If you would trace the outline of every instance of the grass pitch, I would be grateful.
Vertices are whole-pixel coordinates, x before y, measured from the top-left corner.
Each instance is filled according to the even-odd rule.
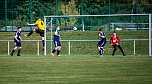
[[[146,56],[124,56],[126,57],[120,56],[113,56],[115,57],[110,56],[106,56],[102,58],[97,56],[63,56],[59,57],[41,56],[26,56],[24,55],[20,57],[15,56],[11,57],[12,56],[1,56],[0,59],[0,84],[151,84],[152,82],[152,57]]]

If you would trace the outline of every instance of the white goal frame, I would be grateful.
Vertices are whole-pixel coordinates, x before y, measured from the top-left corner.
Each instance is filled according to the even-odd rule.
[[[53,16],[44,16],[45,29],[44,34],[45,42],[44,51],[44,55],[46,55],[46,26],[47,28],[46,18],[51,18],[51,28],[52,26],[52,22],[53,18],[59,18],[63,17],[61,18],[68,17],[93,17],[97,16],[100,17],[98,16],[103,17],[107,17],[120,16],[148,16],[149,18],[149,56],[151,56],[151,14],[109,14],[105,15],[67,15]],[[51,35],[52,37],[52,27],[51,29]],[[83,25],[83,31],[84,29],[84,23]],[[51,42],[52,40],[53,42],[52,38],[51,37]],[[52,41],[51,43],[51,47],[52,45]],[[51,49],[52,51],[52,48]]]

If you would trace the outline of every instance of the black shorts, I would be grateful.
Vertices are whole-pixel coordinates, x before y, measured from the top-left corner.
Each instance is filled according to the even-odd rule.
[[[21,42],[19,42],[15,40],[14,39],[15,46],[20,47],[21,47]]]
[[[60,41],[54,41],[54,43],[55,47],[60,46],[61,46],[61,45]]]
[[[106,43],[106,41],[99,41],[97,46],[102,47],[104,47]]]
[[[40,34],[40,36],[44,37],[44,30],[36,29],[35,28],[36,32],[36,33]]]

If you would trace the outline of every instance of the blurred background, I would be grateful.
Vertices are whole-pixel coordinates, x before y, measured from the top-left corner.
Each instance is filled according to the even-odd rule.
[[[60,15],[94,15],[113,14],[139,14],[152,13],[152,1],[150,0],[1,0],[0,3],[0,31],[16,31],[16,26],[20,26],[25,27],[24,30],[24,31],[28,31],[32,29],[32,27],[27,27],[27,23],[25,22],[29,22],[31,23],[35,22],[38,17],[39,19],[39,17],[43,19],[43,16]],[[110,23],[114,21],[119,21],[123,19],[124,18],[120,17],[116,19],[111,19],[111,17],[107,18],[103,18],[99,20],[94,18],[90,19],[83,19],[85,23],[86,22],[85,26],[91,26],[101,25],[105,25],[108,27],[110,27]],[[129,21],[130,18],[125,18],[126,22],[136,23],[137,22],[137,18],[132,18]],[[70,21],[69,22],[67,18],[64,23],[58,23],[58,25],[67,26],[71,26],[68,24],[71,24]],[[77,25],[81,25],[82,20],[81,22],[78,22]],[[91,28],[87,27],[86,29],[90,29]],[[124,19],[123,22],[125,22]]]

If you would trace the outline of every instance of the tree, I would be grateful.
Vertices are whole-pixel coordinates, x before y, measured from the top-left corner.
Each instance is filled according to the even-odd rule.
[[[71,0],[67,3],[69,4],[66,4],[62,2],[61,6],[60,7],[61,12],[62,10],[63,15],[80,15],[79,11],[76,7],[76,5],[74,0]],[[75,26],[76,22],[77,22],[77,18],[73,18],[75,17],[66,19],[66,21],[64,22],[65,19],[62,19],[62,24],[70,25],[71,26]],[[68,22],[68,23],[67,24],[67,22]]]

